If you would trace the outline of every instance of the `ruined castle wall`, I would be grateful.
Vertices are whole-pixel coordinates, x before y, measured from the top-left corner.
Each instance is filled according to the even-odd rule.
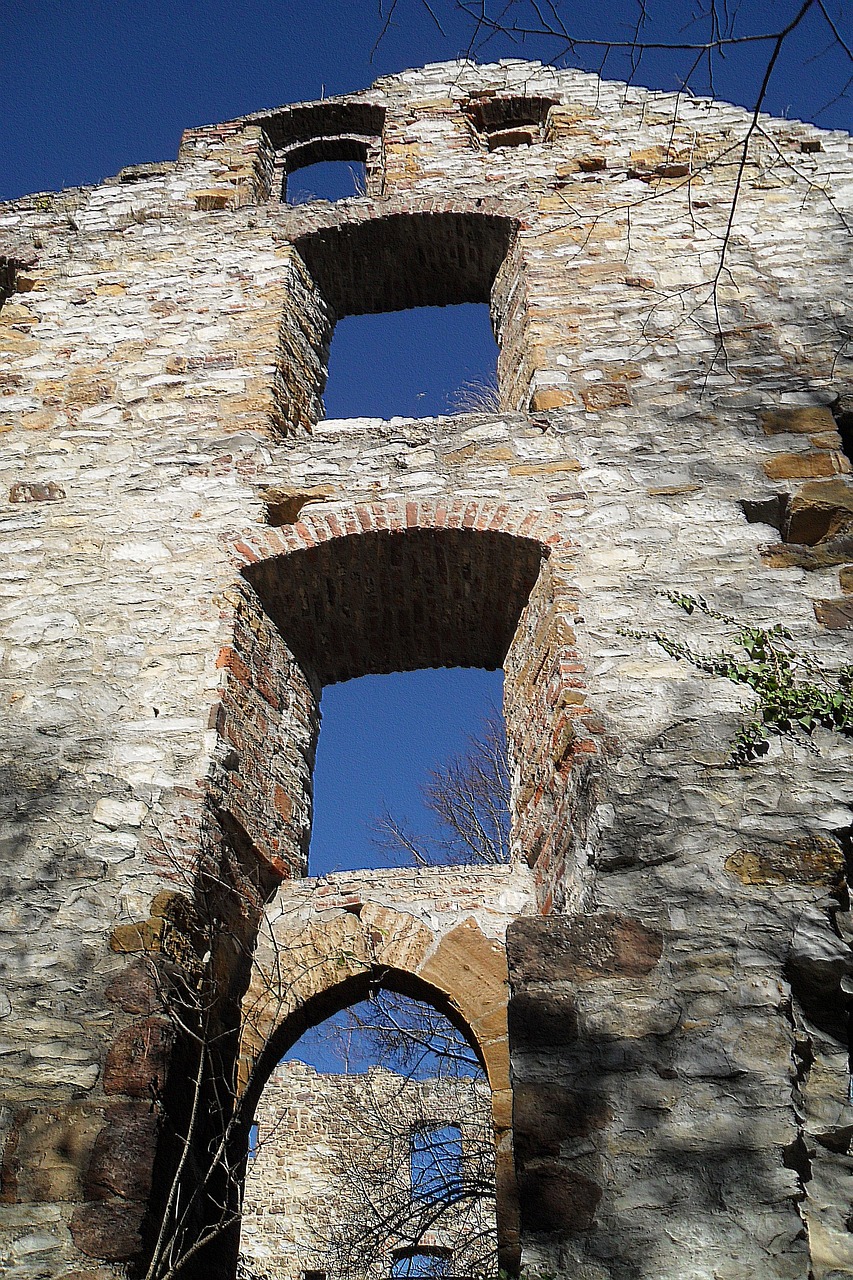
[[[299,1280],[306,1270],[324,1271],[331,1279],[340,1275],[342,1238],[365,1229],[365,1207],[374,1203],[399,1228],[376,1258],[371,1275],[388,1276],[395,1249],[411,1244],[403,1229],[412,1195],[411,1139],[426,1124],[437,1130],[450,1125],[460,1128],[462,1159],[460,1181],[466,1178],[478,1188],[494,1164],[488,1086],[474,1080],[412,1080],[375,1067],[363,1075],[325,1075],[298,1061],[281,1062],[271,1076],[257,1112],[257,1153],[250,1163],[242,1218],[241,1254],[272,1280]],[[452,1274],[467,1275],[473,1263],[495,1249],[494,1202],[486,1197],[476,1205],[463,1198],[441,1214],[423,1243],[450,1251]]]
[[[701,593],[720,611],[765,625],[783,620],[797,643],[838,666],[850,649],[850,466],[829,407],[848,387],[849,233],[840,217],[851,190],[849,138],[763,117],[750,145],[723,271],[716,280],[748,117],[737,108],[603,84],[591,75],[518,65],[432,67],[384,80],[352,101],[385,108],[371,197],[289,209],[270,199],[277,152],[299,132],[288,112],[188,133],[178,163],[131,171],[96,188],[28,198],[0,208],[0,267],[14,288],[0,307],[1,659],[4,734],[3,1081],[2,1266],[22,1280],[94,1270],[105,1278],[137,1252],[158,1119],[150,1091],[164,1073],[170,1038],[145,978],[179,894],[188,899],[199,848],[233,818],[252,843],[275,805],[281,836],[257,855],[272,878],[304,871],[318,680],[300,667],[292,703],[281,696],[287,638],[267,636],[276,671],[257,665],[239,709],[246,743],[277,735],[280,791],[262,797],[221,713],[235,704],[235,613],[251,600],[239,567],[269,528],[366,504],[430,504],[545,513],[565,532],[551,556],[571,605],[577,682],[594,750],[560,832],[522,822],[531,804],[543,815],[577,756],[541,710],[518,757],[542,762],[535,787],[515,794],[517,831],[542,829],[547,856],[528,846],[541,907],[568,904],[572,912],[510,926],[516,1136],[525,1256],[530,1267],[608,1278],[709,1276],[853,1274],[846,1220],[847,1068],[837,979],[851,968],[844,895],[828,897],[844,867],[849,759],[838,736],[817,733],[818,755],[784,739],[761,761],[731,770],[725,760],[746,701],[732,683],[700,673],[624,630],[658,630],[712,644],[719,624],[680,615],[659,592]],[[505,412],[421,420],[317,422],[331,313],[294,242],[394,217],[449,217],[418,225],[419,243],[451,244],[472,292],[491,288],[492,256],[477,236],[477,216],[506,220],[508,255],[492,288]],[[523,146],[492,149],[471,104],[505,95],[554,99]],[[533,706],[552,641],[525,672],[517,706]],[[410,611],[430,598],[430,583],[411,583]],[[365,110],[356,132],[382,126]]]

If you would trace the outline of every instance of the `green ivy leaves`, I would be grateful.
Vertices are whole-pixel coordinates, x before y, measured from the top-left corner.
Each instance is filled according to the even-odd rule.
[[[810,735],[818,727],[853,736],[853,665],[847,665],[837,672],[828,671],[813,656],[795,650],[792,634],[779,623],[767,628],[746,625],[713,609],[703,598],[669,590],[663,594],[686,614],[702,613],[736,629],[732,639],[737,650],[702,653],[660,631],[648,632],[619,628],[622,634],[638,639],[653,639],[674,659],[688,662],[698,669],[749,687],[758,699],[757,714],[743,726],[732,743],[728,763],[733,766],[747,764],[768,753],[770,736]]]

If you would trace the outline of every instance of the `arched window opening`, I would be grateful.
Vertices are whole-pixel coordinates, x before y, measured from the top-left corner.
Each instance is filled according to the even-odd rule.
[[[327,99],[316,103],[299,104],[271,112],[263,112],[246,118],[246,122],[262,129],[273,157],[269,186],[270,200],[301,204],[306,198],[335,200],[359,193],[347,185],[346,175],[340,179],[320,174],[293,176],[310,166],[326,165],[331,169],[341,162],[352,167],[377,195],[382,184],[381,138],[386,109],[378,104]]]
[[[330,346],[327,381],[323,396],[325,418],[392,417],[419,418],[466,412],[494,412],[498,411],[497,370],[498,349],[486,303],[470,303],[444,307],[422,307],[410,310],[346,317],[336,325]]]
[[[322,722],[314,775],[314,811],[309,867],[310,875],[368,867],[451,865],[497,866],[509,862],[509,781],[501,706],[503,677],[500,670],[445,668],[367,677],[327,688],[321,703]]]
[[[248,1168],[243,1205],[240,1251],[244,1271],[279,1280],[297,1280],[310,1273],[323,1273],[328,1280],[386,1280],[393,1275],[454,1275],[496,1280],[498,1274],[494,1138],[490,1090],[476,1056],[462,1034],[433,1005],[397,993],[376,988],[371,997],[342,1010],[304,1034],[274,1069],[256,1107],[257,1153]],[[415,1269],[423,1258],[443,1263],[441,1271]]]
[[[452,1257],[450,1251],[438,1248],[423,1248],[425,1249],[398,1252],[394,1258],[391,1271],[391,1279],[414,1277],[448,1277],[449,1280]]]

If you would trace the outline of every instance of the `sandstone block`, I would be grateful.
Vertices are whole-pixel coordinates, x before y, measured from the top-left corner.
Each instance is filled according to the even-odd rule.
[[[564,981],[583,983],[617,976],[639,977],[649,973],[657,964],[664,950],[662,933],[635,920],[610,912],[603,912],[597,915],[580,915],[568,918],[554,916],[544,919],[519,919],[510,925],[507,935],[507,951],[513,988],[530,983]]]
[[[819,432],[831,432],[837,435],[835,420],[828,406],[806,406],[804,407],[789,407],[768,408],[761,411],[759,415],[762,426],[766,434],[773,435],[789,432],[808,434]]]
[[[835,885],[844,872],[844,855],[840,844],[834,837],[814,834],[779,844],[766,844],[756,848],[738,850],[726,859],[725,867],[745,885],[763,884],[768,885],[789,883]]]
[[[774,480],[787,479],[796,479],[829,476],[850,471],[850,464],[844,455],[836,451],[812,451],[803,453],[780,454],[762,465],[767,477]]]

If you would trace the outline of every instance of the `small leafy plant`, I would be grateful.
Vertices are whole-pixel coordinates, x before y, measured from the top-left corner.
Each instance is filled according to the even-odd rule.
[[[732,743],[728,761],[733,767],[749,763],[768,753],[770,736],[809,737],[817,727],[853,736],[853,663],[834,671],[827,670],[813,656],[796,650],[791,632],[778,622],[767,628],[745,624],[712,608],[703,598],[674,591],[661,593],[690,616],[698,612],[735,628],[732,640],[737,649],[703,653],[661,631],[647,632],[620,627],[621,634],[638,639],[654,639],[673,659],[686,661],[698,669],[749,687],[758,699],[756,714],[744,724]]]

